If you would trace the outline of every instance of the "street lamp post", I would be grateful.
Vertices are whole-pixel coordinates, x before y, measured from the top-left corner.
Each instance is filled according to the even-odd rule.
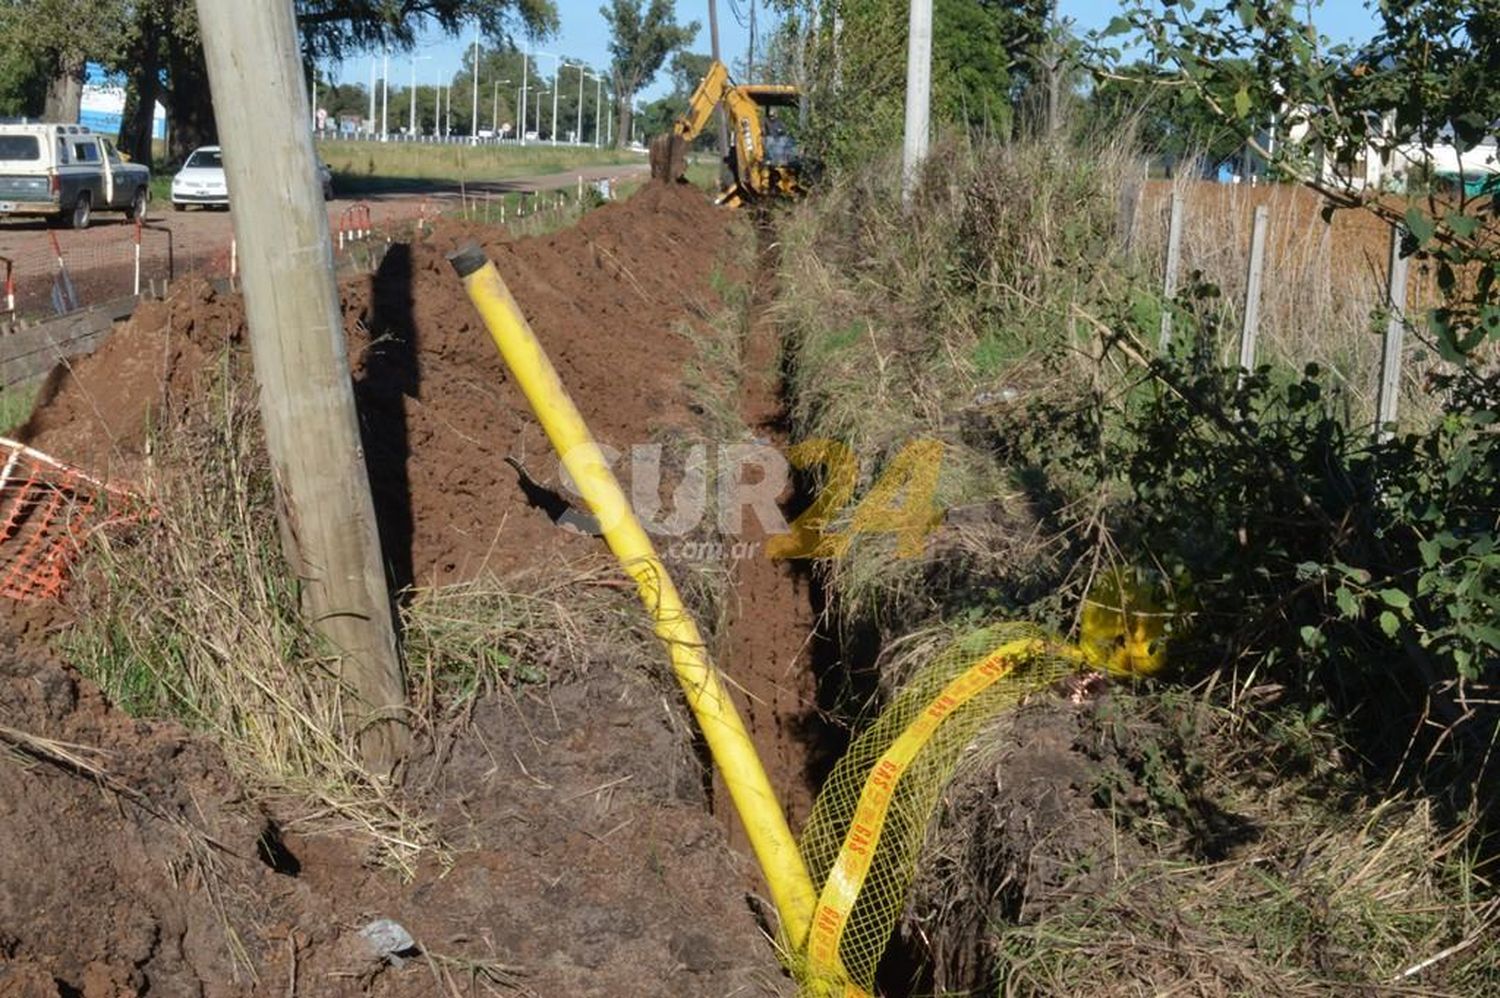
[[[471,144],[478,144],[478,100],[480,43],[479,24],[476,19],[475,28],[473,54],[471,129]]]
[[[417,132],[417,92],[415,68],[417,60],[425,61],[431,56],[417,56],[413,54],[410,60],[411,86],[408,137],[415,139]]]
[[[557,123],[558,97],[561,87],[560,75],[561,61],[561,56],[554,56],[554,75],[551,142],[554,147],[557,143]]]
[[[532,54],[528,51],[523,57],[523,79],[520,91],[519,108],[518,112],[519,124],[518,133],[521,144],[525,146],[526,140],[528,82],[529,78],[529,65]]]
[[[598,149],[601,145],[601,119],[603,115],[602,104],[602,90],[603,76],[595,76],[596,84],[596,111],[594,145]]]
[[[509,84],[512,80],[506,79],[494,81],[492,89],[492,131],[496,140],[498,141],[500,134],[498,126],[498,87],[503,84]]]
[[[574,145],[582,145],[582,134],[584,89],[585,65],[581,63],[577,66],[579,73],[579,92],[576,129],[574,137]]]

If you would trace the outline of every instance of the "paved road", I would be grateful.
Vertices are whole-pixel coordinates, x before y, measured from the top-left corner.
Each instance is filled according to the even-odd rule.
[[[53,238],[79,288],[97,289],[97,294],[130,294],[133,284],[135,227],[118,213],[100,213],[84,232],[50,228],[42,219],[0,218],[0,256],[13,261],[14,277],[23,312],[34,312],[50,295],[57,260]],[[151,216],[142,234],[143,282],[166,274],[166,259],[171,253],[175,276],[196,271],[227,270],[229,247],[232,237],[231,211],[197,208],[181,212],[170,210],[168,205],[153,202]],[[428,189],[366,195],[358,199],[368,204],[375,227],[410,220],[425,212],[435,214],[459,201],[463,196],[572,189],[580,177],[587,183],[603,179],[642,179],[650,173],[647,163],[580,168],[564,173],[474,183],[464,186],[434,185]],[[354,200],[341,197],[329,203],[330,227],[336,230],[339,220]],[[92,300],[96,293],[79,296]]]

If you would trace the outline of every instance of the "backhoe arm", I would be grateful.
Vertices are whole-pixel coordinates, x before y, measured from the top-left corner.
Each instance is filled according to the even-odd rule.
[[[687,110],[674,122],[674,133],[685,142],[691,143],[702,131],[723,99],[729,83],[728,70],[722,62],[713,61],[706,74],[699,83],[690,99]]]

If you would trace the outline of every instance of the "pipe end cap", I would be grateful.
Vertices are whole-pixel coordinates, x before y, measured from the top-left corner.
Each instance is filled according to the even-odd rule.
[[[482,249],[476,244],[469,244],[448,255],[447,259],[454,268],[458,276],[462,279],[469,277],[488,263],[488,259]]]

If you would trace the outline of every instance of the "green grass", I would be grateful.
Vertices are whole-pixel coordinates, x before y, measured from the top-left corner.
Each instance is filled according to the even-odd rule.
[[[0,435],[10,436],[30,418],[41,381],[30,382],[14,385],[0,390]]]
[[[343,195],[426,190],[433,186],[469,184],[562,173],[581,168],[644,162],[642,154],[621,150],[584,147],[533,145],[527,147],[444,145],[333,140],[317,142],[318,156],[334,171],[336,192]],[[149,188],[156,212],[169,210],[171,182],[179,165],[167,163],[161,152]]]
[[[338,140],[318,143],[318,153],[335,173],[335,186],[340,192],[363,193],[420,189],[431,185],[490,182],[522,177],[562,173],[579,168],[641,162],[641,155],[619,150],[601,150],[588,147],[537,145],[522,147],[498,146],[436,145],[401,143],[354,142]]]

